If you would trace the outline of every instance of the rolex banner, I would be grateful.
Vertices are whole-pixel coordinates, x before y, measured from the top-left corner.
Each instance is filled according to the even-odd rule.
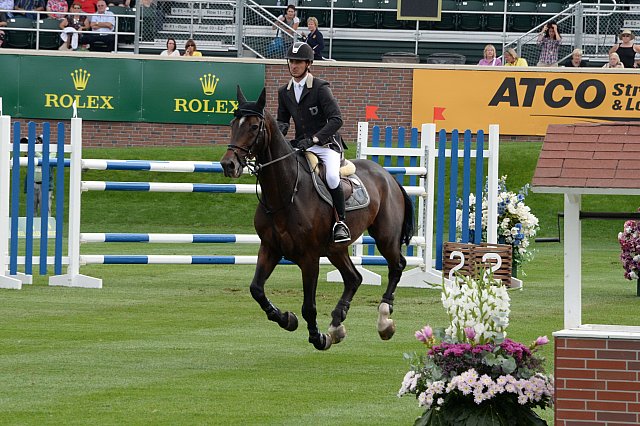
[[[412,121],[413,126],[434,122],[438,129],[454,130],[481,129],[488,130],[489,124],[499,124],[501,135],[545,135],[548,124],[562,124],[630,121],[640,122],[640,74],[636,72],[611,72],[591,67],[592,72],[561,72],[542,71],[538,68],[515,70],[498,67],[485,67],[485,69],[414,70]]]
[[[4,82],[0,87],[0,95],[3,99],[4,113],[16,117],[51,119],[67,119],[72,118],[74,103],[79,117],[88,120],[113,121],[137,121],[194,124],[228,124],[236,107],[236,86],[240,85],[248,98],[257,98],[264,85],[265,67],[261,64],[250,64],[184,61],[176,60],[65,57],[0,55],[0,73]]]

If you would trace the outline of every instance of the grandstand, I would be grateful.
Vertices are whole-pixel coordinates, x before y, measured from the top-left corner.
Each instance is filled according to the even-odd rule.
[[[466,64],[476,64],[481,57],[484,44],[493,43],[499,52],[506,46],[514,46],[532,65],[537,62],[538,50],[535,40],[541,26],[550,19],[557,20],[563,39],[561,55],[567,57],[576,46],[582,48],[591,65],[600,66],[622,27],[640,30],[640,5],[634,0],[592,0],[588,2],[566,2],[562,0],[501,0],[442,0],[441,21],[415,21],[399,20],[396,15],[397,0],[288,0],[296,4],[301,22],[298,33],[306,32],[306,18],[316,16],[325,39],[324,57],[341,61],[368,61],[379,62],[393,57],[395,52],[403,52],[402,57],[425,63],[459,63],[461,57]],[[268,45],[274,37],[273,23],[286,7],[287,0],[142,0],[137,8],[111,7],[118,19],[118,51],[138,53],[156,53],[164,49],[167,37],[174,37],[181,49],[187,39],[194,38],[205,56],[245,56],[264,57]],[[60,31],[48,24],[47,14],[42,14],[31,28],[17,28],[18,24],[10,22],[5,30],[8,34],[7,47],[48,49],[56,47],[50,35]]]

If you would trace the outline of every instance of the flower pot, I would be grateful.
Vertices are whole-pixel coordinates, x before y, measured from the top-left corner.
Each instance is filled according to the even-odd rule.
[[[519,277],[518,276],[518,264],[516,260],[514,259],[512,262],[512,267],[511,276],[515,278]]]

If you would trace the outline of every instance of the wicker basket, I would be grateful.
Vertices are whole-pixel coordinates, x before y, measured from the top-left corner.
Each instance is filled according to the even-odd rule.
[[[506,286],[510,285],[510,281],[512,269],[512,246],[505,244],[494,244],[482,243],[474,247],[474,261],[476,272],[482,269],[491,269],[497,264],[497,260],[493,257],[488,257],[483,261],[484,256],[489,253],[497,253],[501,258],[501,264],[499,268],[493,272],[493,277],[496,279],[501,279]]]
[[[451,254],[455,251],[461,252],[464,256],[464,263],[462,267],[456,270],[456,272],[465,276],[473,276],[475,272],[475,256],[474,251],[475,245],[471,244],[455,242],[444,242],[443,247],[443,275],[445,278],[449,278],[449,274],[451,270],[460,264],[460,259],[457,255],[451,260]]]

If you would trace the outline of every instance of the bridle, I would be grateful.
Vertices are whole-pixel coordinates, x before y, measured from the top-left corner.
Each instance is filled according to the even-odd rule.
[[[265,142],[265,135],[266,131],[264,114],[264,110],[261,112],[254,109],[248,109],[238,108],[235,113],[236,119],[251,116],[256,116],[260,118],[259,127],[257,134],[252,142],[247,148],[233,144],[229,144],[227,149],[232,151],[242,168],[246,167],[251,174],[256,176],[256,189],[259,182],[258,178],[261,171],[266,167],[281,161],[297,153],[298,149],[294,149],[290,152],[273,160],[263,163],[258,163],[250,160],[255,158],[255,154],[254,150],[259,141]],[[293,203],[296,194],[298,190],[299,178],[299,162],[296,158],[296,177],[289,204]],[[259,202],[263,207],[268,215],[284,209],[289,205],[285,205],[275,210],[271,210],[259,195],[257,189],[256,195]],[[237,152],[242,151],[242,153]]]

